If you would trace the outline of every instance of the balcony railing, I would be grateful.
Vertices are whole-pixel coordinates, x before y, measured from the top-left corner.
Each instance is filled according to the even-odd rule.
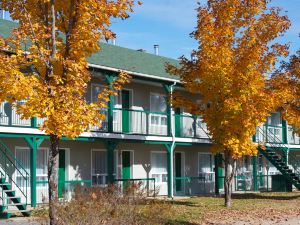
[[[257,142],[272,143],[282,143],[284,142],[283,138],[284,134],[284,130],[282,126],[278,126],[268,125],[267,124],[257,128],[256,139]],[[258,130],[260,129],[261,131]],[[262,131],[264,132],[261,132]]]
[[[166,113],[154,112],[139,110],[116,108],[113,111],[113,131],[117,133],[139,134],[148,135],[155,135],[168,136],[168,119],[169,115]]]
[[[117,133],[144,135],[166,136],[171,135],[171,126],[169,121],[173,122],[175,126],[175,136],[183,138],[200,138],[209,139],[209,133],[206,125],[200,117],[189,115],[181,115],[175,114],[171,121],[169,113],[154,112],[142,110],[114,108],[112,118],[112,132]],[[289,144],[300,145],[300,139],[292,127],[288,126],[286,130],[283,126],[264,125],[259,128],[264,132],[257,132],[256,137],[257,142],[273,143],[278,144],[288,141]],[[2,103],[0,106],[0,126],[19,127],[30,127],[35,128],[41,126],[45,119],[40,118],[24,120],[22,120],[20,115],[17,114],[15,108],[8,103]],[[101,122],[101,126],[90,126],[90,131],[97,132],[109,132],[108,110],[104,109],[100,112],[106,115],[106,120]],[[21,100],[18,104],[24,104]]]
[[[190,138],[209,138],[206,124],[203,122],[202,118],[194,116],[184,115],[175,115],[175,132],[177,137]]]

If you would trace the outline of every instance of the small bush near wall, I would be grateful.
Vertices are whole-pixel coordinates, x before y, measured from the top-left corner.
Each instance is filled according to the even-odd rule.
[[[102,224],[109,225],[120,224],[125,225],[142,224],[140,225],[149,224],[165,224],[171,210],[172,204],[168,202],[147,198],[145,192],[136,186],[126,185],[126,187],[119,187],[113,186],[105,188],[88,188],[82,189],[80,186],[76,187],[75,194],[72,200],[68,202],[62,202],[56,205],[57,216],[60,224],[63,225],[98,225]],[[47,210],[38,210],[33,214],[38,217],[37,220],[42,224],[47,224]]]

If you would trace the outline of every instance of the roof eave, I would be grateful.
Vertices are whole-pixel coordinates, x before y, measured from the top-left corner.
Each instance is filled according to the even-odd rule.
[[[132,75],[149,79],[152,79],[157,80],[171,82],[180,83],[182,82],[178,79],[174,79],[170,78],[160,77],[153,75],[152,75],[141,73],[125,70],[110,67],[99,65],[87,63],[89,67],[99,69],[106,70],[114,72],[118,72],[123,71],[131,75]]]

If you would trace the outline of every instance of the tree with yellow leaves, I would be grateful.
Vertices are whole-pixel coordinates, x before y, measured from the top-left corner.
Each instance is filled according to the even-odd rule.
[[[273,43],[275,39],[289,28],[290,23],[287,17],[280,15],[279,8],[268,8],[268,1],[264,0],[208,0],[206,5],[200,5],[197,10],[198,16],[196,31],[191,34],[198,42],[199,46],[193,53],[193,59],[181,58],[181,68],[168,67],[169,71],[180,76],[186,90],[191,93],[200,95],[202,101],[198,104],[177,96],[177,102],[196,114],[201,115],[208,128],[212,141],[212,153],[224,153],[225,163],[225,207],[231,207],[231,188],[237,159],[244,156],[257,154],[257,146],[253,143],[251,137],[256,133],[256,127],[265,122],[266,118],[276,107],[272,91],[268,89],[267,80],[267,75],[274,67],[278,57],[288,55],[287,46]]]
[[[110,88],[106,88],[99,96],[99,101],[91,104],[86,101],[85,97],[87,85],[91,78],[88,68],[87,57],[100,50],[99,40],[104,39],[108,40],[115,36],[110,30],[111,18],[117,18],[126,19],[131,11],[135,0],[0,0],[0,8],[9,12],[12,18],[19,22],[19,27],[14,30],[11,37],[7,39],[0,37],[0,101],[6,101],[13,103],[19,100],[26,100],[25,104],[17,107],[18,113],[25,119],[33,117],[45,118],[44,124],[40,129],[50,135],[50,143],[48,172],[50,211],[49,209],[50,224],[57,224],[54,205],[58,198],[58,144],[62,136],[75,138],[87,129],[90,124],[95,125],[103,121],[105,116],[99,112],[99,108],[105,108],[110,95],[115,94],[128,80],[128,75],[122,72]]]
[[[282,110],[282,114],[285,119],[290,123],[290,125],[294,126],[296,132],[300,135],[300,52],[296,52],[298,53],[291,57],[289,62],[282,64],[281,70],[274,75],[271,80],[271,85],[277,96],[277,100],[280,104]]]

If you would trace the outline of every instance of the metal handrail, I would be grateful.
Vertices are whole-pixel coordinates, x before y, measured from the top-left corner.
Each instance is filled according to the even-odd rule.
[[[1,173],[4,177],[4,178],[8,177],[9,179],[17,188],[25,198],[26,202],[26,206],[27,205],[28,185],[29,178],[29,174],[22,165],[16,158],[7,146],[1,141],[0,142],[0,154],[1,152],[4,156],[4,165],[5,166],[1,165],[0,166],[5,174]],[[14,179],[9,175],[7,167],[7,163],[9,163],[13,166],[16,171],[18,171],[21,176],[21,178],[25,180],[25,189],[20,187]],[[23,173],[21,172],[20,167],[23,171]],[[2,192],[3,192],[3,188],[2,187]],[[9,162],[6,161],[8,160]],[[4,147],[4,151],[3,149]],[[3,197],[3,193],[2,194]]]
[[[117,182],[128,182],[143,181],[153,181],[154,185],[153,183],[154,186],[153,187],[153,193],[154,191],[153,195],[155,198],[156,194],[156,182],[155,178],[136,178],[132,179],[115,179],[112,181]],[[149,193],[146,194],[149,195]],[[149,191],[148,189],[147,192]]]
[[[288,155],[289,159],[293,158],[293,162],[292,166],[295,172],[300,175],[300,169],[297,165],[295,161],[297,161],[297,159],[291,155]],[[289,146],[282,142],[280,143],[272,143],[266,142],[273,148],[278,148],[278,144],[283,148],[289,149]],[[261,129],[259,126],[259,133],[260,131],[262,135],[265,136],[264,131],[261,131]],[[279,154],[283,159],[284,155],[281,155],[283,154],[279,152]],[[279,139],[274,135],[275,138],[280,141],[280,139]],[[300,162],[298,159],[299,163],[300,163]]]

